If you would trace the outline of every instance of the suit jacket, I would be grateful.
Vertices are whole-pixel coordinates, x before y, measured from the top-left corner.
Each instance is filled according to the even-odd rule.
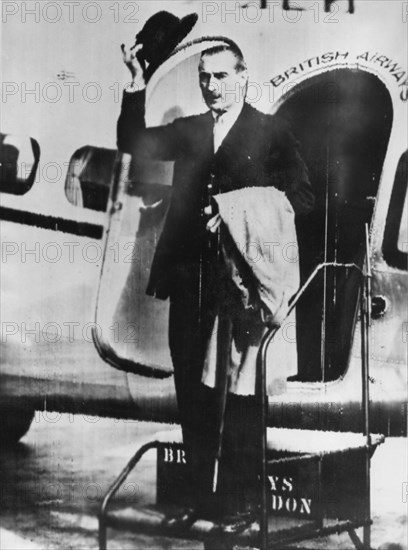
[[[211,112],[177,119],[171,124],[147,129],[145,123],[145,92],[138,92],[131,94],[124,92],[121,113],[118,122],[118,149],[138,157],[165,160],[174,160],[173,184],[172,197],[162,233],[158,243],[152,266],[147,292],[161,299],[166,299],[178,284],[178,274],[198,266],[205,233],[205,226],[202,215],[203,206],[208,203],[207,186],[211,179],[214,193],[221,193],[253,186],[273,186],[285,193],[297,215],[308,213],[313,207],[314,199],[309,180],[307,168],[298,151],[298,144],[285,121],[277,116],[262,114],[246,102],[234,125],[215,154],[213,144],[213,118]]]

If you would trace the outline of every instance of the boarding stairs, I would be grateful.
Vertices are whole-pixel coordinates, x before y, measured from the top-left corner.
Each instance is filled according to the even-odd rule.
[[[363,269],[354,264],[323,263],[316,268],[291,302],[288,317],[310,284],[321,270],[340,267],[358,271],[361,280],[360,299],[362,401],[362,433],[345,433],[267,427],[268,401],[266,390],[266,352],[279,327],[270,326],[264,336],[258,354],[259,384],[258,388],[259,402],[262,412],[261,488],[259,515],[252,523],[246,524],[238,531],[231,532],[228,525],[198,518],[192,525],[181,529],[174,528],[165,520],[183,507],[178,497],[183,494],[183,451],[181,430],[173,428],[159,433],[139,448],[105,495],[99,515],[99,550],[107,550],[107,529],[131,531],[135,533],[206,542],[221,541],[232,545],[270,550],[300,548],[298,543],[334,534],[347,533],[356,550],[371,550],[370,473],[370,459],[377,446],[384,441],[384,436],[370,433],[369,378],[370,279],[372,274],[368,259]],[[153,448],[157,453],[157,494],[156,503],[146,507],[130,507],[115,509],[111,502],[142,457]],[[288,478],[284,491],[281,480]],[[362,528],[362,536],[355,531]]]

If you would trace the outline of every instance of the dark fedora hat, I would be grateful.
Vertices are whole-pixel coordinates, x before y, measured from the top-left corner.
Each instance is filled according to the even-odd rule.
[[[190,14],[180,19],[173,14],[166,11],[160,11],[149,18],[142,29],[136,36],[136,45],[142,44],[143,47],[138,51],[137,57],[143,68],[146,81],[148,81],[156,69],[165,61],[180,42],[187,36],[194,26],[199,16],[195,13]],[[148,67],[146,69],[146,63],[148,63]]]

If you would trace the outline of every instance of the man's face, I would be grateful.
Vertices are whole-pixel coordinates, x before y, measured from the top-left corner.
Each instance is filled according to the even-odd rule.
[[[212,110],[218,113],[226,112],[235,104],[240,102],[243,96],[247,79],[247,75],[246,71],[236,71],[236,66],[237,60],[233,53],[229,51],[223,51],[212,55],[205,55],[201,58],[199,66],[199,80],[200,86],[205,103]]]

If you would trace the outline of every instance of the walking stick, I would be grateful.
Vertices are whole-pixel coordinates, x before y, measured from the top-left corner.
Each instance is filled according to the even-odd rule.
[[[222,451],[222,443],[225,421],[225,414],[228,390],[228,382],[232,328],[232,322],[228,314],[224,309],[222,304],[218,304],[218,309],[217,352],[216,355],[216,387],[218,391],[218,407],[217,422],[218,430],[214,463],[212,489],[213,493],[217,491],[219,467]],[[218,228],[215,235],[210,236],[208,243],[209,261],[215,263],[217,270],[220,269],[221,253],[220,254],[221,238],[221,228]],[[207,202],[206,206],[212,210],[212,197],[216,191],[214,187],[215,183],[215,179],[212,173],[207,188]],[[203,267],[201,264],[201,271]]]
[[[221,459],[222,449],[222,443],[225,421],[225,414],[228,389],[228,381],[232,328],[232,320],[224,313],[220,313],[217,336],[216,372],[217,373],[216,382],[216,386],[219,390],[218,415],[218,434],[217,449],[214,463],[213,486],[212,488],[214,493],[216,492],[218,481],[219,464]]]

